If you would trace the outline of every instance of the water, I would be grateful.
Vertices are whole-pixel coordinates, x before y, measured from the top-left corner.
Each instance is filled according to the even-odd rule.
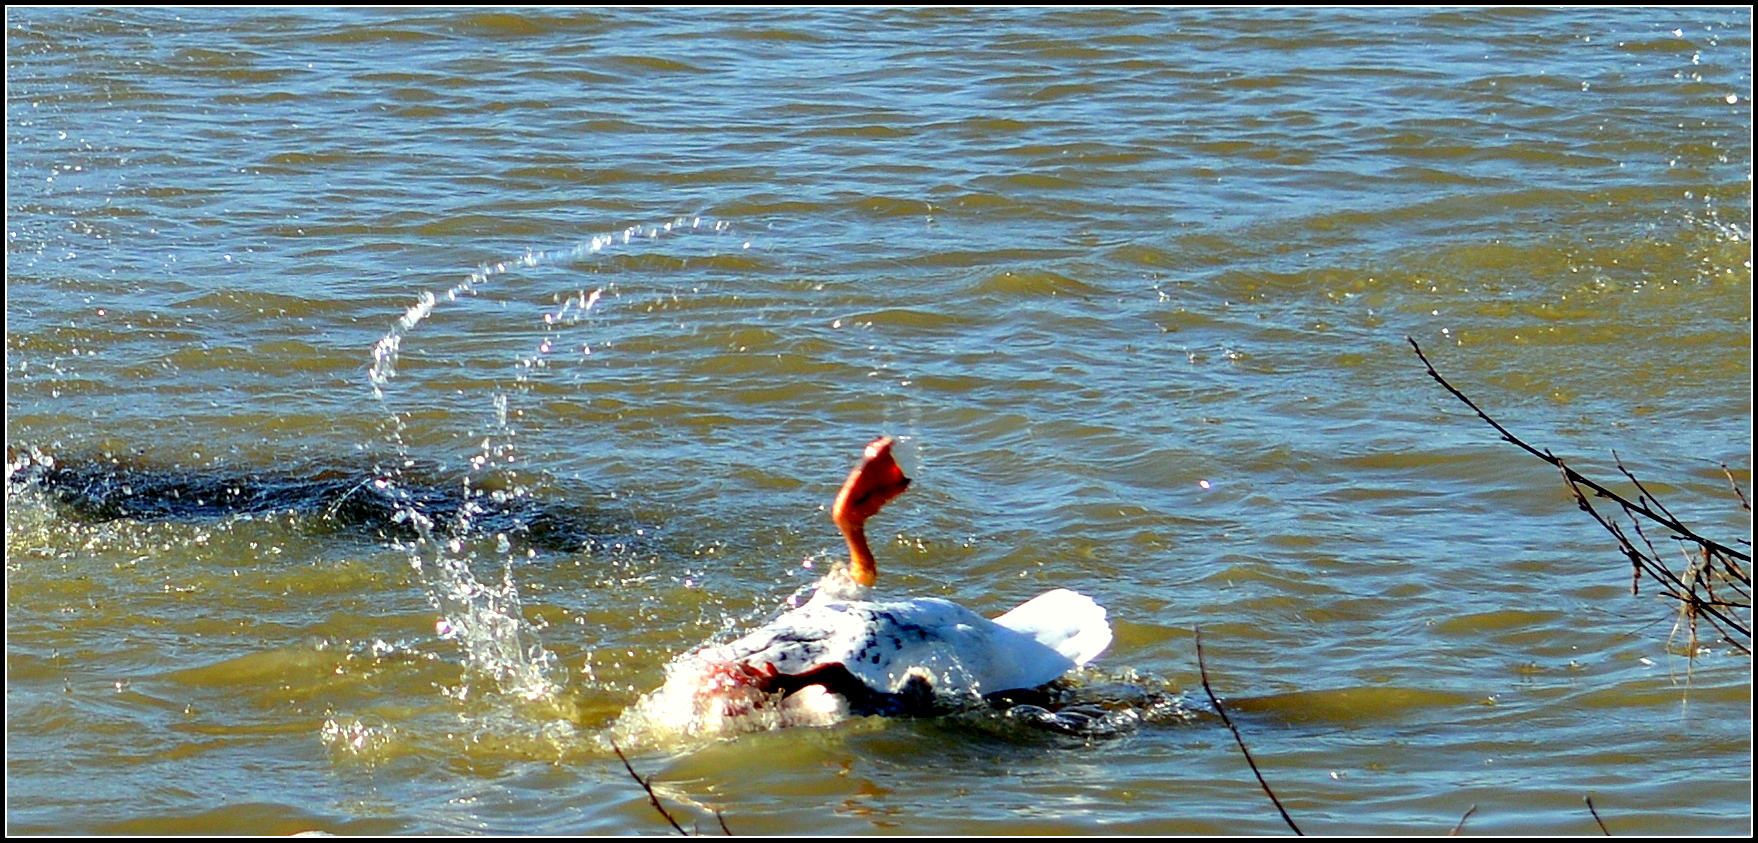
[[[1506,444],[1428,380],[1403,339],[1414,335],[1444,374],[1515,430],[1609,480],[1613,449],[1678,513],[1717,536],[1750,537],[1717,462],[1748,489],[1751,445],[1751,18],[1746,9],[1433,11],[121,11],[9,11],[7,437],[11,457],[29,451],[214,477],[315,465],[567,511],[585,537],[570,549],[482,531],[456,541],[342,528],[308,511],[89,523],[31,493],[7,495],[8,830],[29,833],[658,833],[668,830],[599,736],[680,651],[761,622],[839,552],[825,507],[862,444],[881,432],[909,437],[917,483],[873,524],[887,593],[944,596],[992,615],[1052,587],[1078,588],[1109,608],[1118,637],[1085,682],[1189,703],[1122,737],[1081,741],[982,718],[859,722],[632,753],[687,826],[762,833],[1277,833],[1284,829],[1222,727],[1204,713],[1192,631],[1267,780],[1308,833],[1439,833],[1460,822],[1476,833],[1594,833],[1588,795],[1614,834],[1750,832],[1750,659],[1710,640],[1693,654],[1652,587],[1632,598],[1626,564],[1544,465]],[[425,291],[436,304],[396,345],[395,377],[373,378],[374,351]]]

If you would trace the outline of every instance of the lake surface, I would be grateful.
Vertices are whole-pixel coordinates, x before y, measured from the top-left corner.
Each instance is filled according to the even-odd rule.
[[[1751,534],[1720,464],[1751,489],[1751,12],[1747,9],[1355,10],[8,10],[6,441],[11,462],[236,486],[247,477],[357,477],[557,514],[557,541],[494,526],[447,535],[339,524],[332,505],[96,520],[19,483],[7,491],[7,829],[15,833],[655,834],[669,832],[604,738],[679,652],[762,622],[837,557],[826,505],[867,440],[903,436],[915,485],[872,524],[887,593],[942,596],[994,615],[1051,587],[1074,587],[1109,608],[1117,640],[1077,682],[1141,721],[1124,735],[1075,737],[1018,729],[1000,715],[855,722],[691,744],[615,732],[685,827],[758,834],[1283,833],[1286,829],[1203,695],[1194,643],[1269,784],[1308,834],[1447,833],[1542,834],[1597,833],[1587,797],[1614,834],[1751,833],[1751,659],[1708,636],[1695,648],[1652,586],[1632,597],[1628,564],[1544,464],[1508,444],[1429,379],[1404,338],[1418,340],[1441,372],[1518,434],[1610,483],[1613,451],[1678,515],[1726,541]]]

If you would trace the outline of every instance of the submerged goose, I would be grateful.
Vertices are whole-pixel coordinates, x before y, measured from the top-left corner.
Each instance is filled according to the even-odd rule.
[[[642,702],[645,715],[655,724],[692,733],[719,733],[794,725],[827,725],[849,714],[922,714],[954,708],[996,693],[1038,688],[1091,661],[1109,645],[1112,637],[1105,610],[1089,598],[1065,589],[1052,590],[992,620],[944,599],[875,600],[876,563],[864,533],[865,522],[911,484],[891,455],[893,440],[881,437],[870,444],[835,499],[831,516],[848,543],[850,560],[824,577],[810,601],[740,638],[683,655],[668,668],[666,685]]]

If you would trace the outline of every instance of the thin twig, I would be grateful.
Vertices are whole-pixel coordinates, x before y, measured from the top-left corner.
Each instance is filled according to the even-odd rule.
[[[1664,594],[1678,601],[1690,624],[1692,635],[1692,651],[1696,649],[1696,621],[1699,614],[1706,614],[1727,643],[1744,653],[1750,654],[1750,648],[1728,634],[1729,628],[1750,639],[1750,628],[1728,613],[1721,612],[1715,602],[1700,597],[1691,586],[1659,561],[1659,553],[1642,529],[1640,521],[1631,515],[1631,525],[1653,556],[1644,555],[1628,538],[1622,529],[1599,514],[1581,490],[1577,482],[1578,475],[1559,459],[1551,457],[1575,497],[1578,507],[1596,520],[1618,543],[1620,549],[1632,563],[1632,594],[1637,593],[1641,574],[1645,572],[1660,585]],[[1715,553],[1709,546],[1698,544],[1705,554]],[[1626,502],[1626,513],[1632,512]]]
[[[1589,810],[1602,832],[1606,836],[1611,836],[1611,833],[1604,823],[1600,816],[1599,816],[1590,796],[1585,796],[1584,800]]]
[[[1667,516],[1676,519],[1672,512],[1666,508],[1662,502],[1642,484],[1640,480],[1623,464],[1617,452],[1613,449],[1612,454],[1615,466],[1637,489],[1639,493],[1639,501],[1645,500]]]
[[[1490,416],[1470,399],[1438,373],[1414,339],[1406,338],[1424,364],[1430,377],[1442,386],[1501,434],[1502,438],[1565,472],[1570,479],[1594,491],[1596,495],[1612,500],[1627,510],[1644,516],[1675,531],[1683,539],[1693,541],[1717,551],[1750,563],[1751,556],[1699,535],[1682,524],[1642,504],[1630,501],[1613,491],[1563,465],[1559,459],[1526,443]]]
[[[1466,820],[1477,810],[1478,806],[1473,803],[1461,817],[1456,825],[1449,834],[1449,836],[1458,836],[1462,833]]]
[[[727,826],[721,811],[717,809],[713,811],[717,821],[725,836],[733,836],[733,834]]]
[[[644,779],[635,771],[627,758],[612,738],[610,743],[613,750],[633,778],[646,792],[653,806],[666,821],[682,836],[690,835],[681,827],[667,810],[663,807],[648,780]]]
[[[1414,338],[1406,337],[1430,377],[1492,427],[1507,441],[1554,466],[1560,473],[1580,509],[1590,515],[1611,536],[1632,565],[1632,594],[1638,594],[1644,573],[1658,584],[1664,595],[1679,602],[1683,621],[1688,621],[1695,652],[1698,618],[1708,621],[1731,647],[1750,655],[1750,628],[1737,617],[1737,610],[1750,608],[1750,554],[1710,539],[1685,526],[1612,452],[1617,470],[1636,487],[1634,502],[1575,471],[1548,450],[1541,450],[1520,439],[1439,374]],[[1672,573],[1642,526],[1645,519],[1672,531],[1675,540],[1698,548],[1704,558],[1701,565],[1689,561],[1682,574]],[[1637,537],[1648,550],[1645,554],[1618,524],[1597,512],[1583,488],[1621,507]],[[1721,571],[1729,590],[1747,597],[1743,604],[1718,597],[1709,573]],[[1722,466],[1744,510],[1750,511],[1749,503],[1726,465]],[[1749,540],[1735,542],[1749,547]]]
[[[1200,630],[1199,626],[1195,628],[1195,643],[1200,673],[1204,689],[1216,711],[1224,723],[1230,730],[1256,778],[1284,820],[1297,836],[1305,835],[1288,814],[1262,775],[1245,744],[1239,731],[1231,721],[1220,701],[1211,688],[1206,671]]]
[[[1731,471],[1724,461],[1720,466],[1728,480],[1734,492],[1738,498],[1743,509],[1750,512],[1751,508],[1750,504],[1744,493],[1740,488]]]

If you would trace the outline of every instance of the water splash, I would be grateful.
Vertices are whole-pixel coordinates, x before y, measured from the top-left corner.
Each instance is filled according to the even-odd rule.
[[[639,225],[592,237],[568,248],[537,252],[480,267],[443,292],[423,291],[372,349],[367,376],[371,392],[384,408],[388,424],[386,436],[399,459],[384,490],[398,502],[398,519],[412,528],[417,538],[404,545],[439,617],[435,628],[443,638],[458,642],[464,653],[465,685],[454,693],[461,697],[472,693],[471,680],[488,679],[501,694],[529,701],[556,699],[566,682],[564,669],[542,643],[537,629],[525,620],[513,568],[520,558],[505,532],[494,534],[492,546],[483,546],[470,529],[482,515],[526,493],[514,468],[518,463],[510,395],[503,391],[492,396],[492,432],[484,438],[464,480],[464,503],[449,516],[456,522],[441,528],[419,510],[399,479],[416,463],[405,440],[405,420],[391,408],[388,394],[405,340],[442,305],[475,295],[497,278],[519,271],[574,263],[686,233],[726,234],[732,228],[728,222],[681,217],[665,222]],[[602,297],[604,290],[580,291],[542,315],[542,337],[531,351],[516,360],[515,390],[524,391],[553,348],[555,332],[585,320]],[[476,578],[477,563],[500,562],[500,582],[490,585]]]
[[[423,291],[390,331],[374,345],[368,375],[369,384],[376,398],[384,400],[384,389],[397,374],[396,367],[404,338],[433,313],[441,301],[450,302],[473,295],[493,279],[517,270],[572,263],[639,242],[648,243],[665,236],[689,232],[727,233],[732,229],[729,222],[705,220],[701,217],[679,217],[667,222],[632,226],[615,233],[598,235],[571,247],[543,252],[528,252],[520,257],[482,266],[442,293]],[[556,312],[544,315],[545,326],[549,326],[577,320],[599,300],[602,290],[577,298],[569,297]]]
[[[1012,743],[1035,743],[1047,738],[1085,743],[1121,738],[1145,728],[1184,727],[1212,717],[1212,711],[1191,702],[1180,688],[1162,678],[1127,668],[1109,671],[1086,667],[1039,688],[987,695],[940,698],[932,716],[947,727]],[[689,750],[736,735],[800,726],[817,727],[838,724],[857,724],[871,719],[854,715],[827,694],[767,694],[745,686],[710,687],[701,682],[701,674],[712,667],[694,654],[685,654],[667,667],[667,682],[629,707],[598,739],[607,751],[613,741],[622,748]]]

